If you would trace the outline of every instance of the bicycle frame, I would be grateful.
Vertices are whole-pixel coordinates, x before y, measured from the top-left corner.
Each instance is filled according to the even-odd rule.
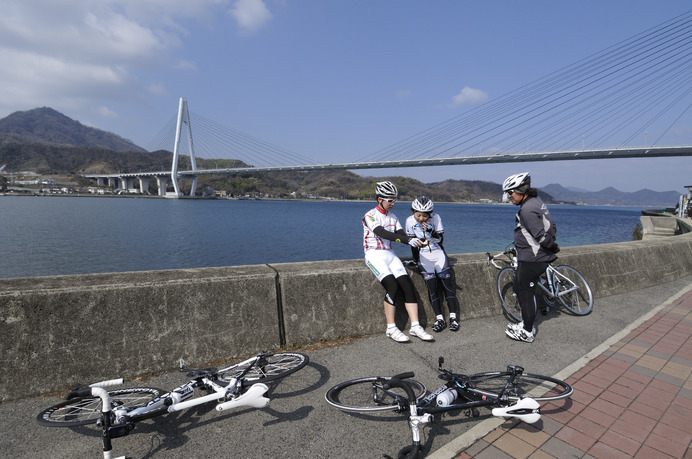
[[[258,408],[266,407],[270,399],[264,396],[269,389],[264,383],[253,384],[248,391],[241,395],[237,395],[240,388],[238,386],[241,379],[253,366],[249,366],[238,378],[234,379],[225,387],[214,381],[215,371],[211,370],[194,370],[198,377],[149,402],[146,406],[129,411],[125,408],[113,408],[116,423],[125,422],[136,422],[160,415],[159,410],[164,405],[168,406],[167,411],[171,413],[180,411],[214,401],[224,400],[216,405],[216,411],[222,411],[237,407],[246,406]],[[208,395],[189,400],[194,394],[194,390],[199,387],[203,387],[214,392]],[[261,354],[239,363],[239,364],[254,363],[260,358]],[[180,360],[180,370],[184,371],[184,359]]]
[[[271,400],[265,396],[269,389],[265,383],[253,383],[245,393],[240,394],[242,377],[265,355],[261,353],[235,365],[251,364],[225,387],[217,383],[215,379],[219,371],[213,368],[200,370],[191,370],[188,374],[192,380],[152,400],[144,406],[130,410],[121,406],[114,406],[109,393],[105,388],[123,383],[123,379],[108,380],[93,384],[86,388],[77,389],[67,394],[66,399],[92,396],[101,398],[101,417],[96,423],[102,429],[102,438],[104,459],[112,459],[112,446],[111,439],[126,436],[134,429],[135,423],[167,413],[175,412],[214,401],[219,401],[216,407],[217,412],[244,406],[258,408],[265,408]],[[195,389],[200,387],[213,391],[208,395],[189,400],[194,394]],[[184,359],[180,358],[180,370],[184,372]],[[168,407],[165,412],[161,410],[164,406]]]
[[[438,362],[438,370],[444,374],[449,381],[418,402],[415,402],[415,395],[405,379],[412,377],[413,373],[406,373],[392,377],[386,384],[382,385],[382,389],[386,390],[390,387],[401,387],[407,392],[407,399],[390,393],[396,397],[399,405],[398,413],[409,411],[409,424],[412,434],[413,444],[401,450],[400,457],[416,457],[421,448],[420,439],[420,427],[435,420],[433,414],[438,414],[455,411],[468,411],[467,415],[478,416],[476,408],[484,406],[493,406],[492,412],[493,416],[502,417],[516,417],[528,423],[536,423],[540,418],[539,403],[531,398],[525,398],[510,406],[510,401],[505,395],[506,390],[511,386],[517,376],[521,375],[525,371],[521,367],[512,365],[508,366],[509,376],[504,386],[496,397],[481,396],[468,390],[469,376],[456,374],[442,368],[444,360],[441,356]],[[464,402],[440,406],[436,404],[437,396],[449,389],[455,389],[459,394],[457,399],[464,399]]]
[[[550,263],[541,277],[537,286],[548,295],[548,299],[555,299],[573,292],[579,287],[570,279],[555,269]],[[513,247],[500,253],[493,255],[486,253],[487,261],[488,265],[492,265],[496,268],[501,270],[503,267],[497,264],[495,259],[500,256],[504,256],[510,259],[508,263],[516,273],[518,262],[516,256],[516,251]],[[564,285],[570,286],[562,291],[557,291],[556,278],[558,283]]]

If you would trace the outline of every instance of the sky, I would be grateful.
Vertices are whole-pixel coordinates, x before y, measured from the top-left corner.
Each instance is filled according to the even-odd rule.
[[[355,161],[446,121],[692,9],[689,0],[587,0],[577,1],[531,0],[457,0],[23,0],[0,0],[0,117],[39,107],[50,107],[86,125],[113,132],[145,148],[177,113],[179,98],[186,98],[189,111],[320,163]],[[621,191],[651,190],[684,192],[684,185],[692,185],[690,158],[657,158],[434,167],[355,171],[368,176],[403,175],[429,183],[448,179],[485,180],[500,183],[510,174],[530,170],[536,187],[553,183],[593,191],[612,186]],[[692,109],[682,115],[665,139],[665,145],[692,145]]]

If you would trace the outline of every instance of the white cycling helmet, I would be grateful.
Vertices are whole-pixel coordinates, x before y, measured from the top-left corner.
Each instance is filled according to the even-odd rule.
[[[392,182],[388,181],[378,182],[377,181],[375,189],[377,197],[396,198],[398,195],[398,191],[396,187]]]
[[[502,186],[502,191],[507,192],[511,190],[516,190],[516,189],[525,185],[528,187],[531,183],[531,179],[528,172],[524,172],[522,173],[516,174],[508,177],[504,182]]]
[[[414,212],[425,212],[429,213],[433,211],[434,207],[433,203],[430,199],[425,196],[418,196],[412,203],[411,207]]]

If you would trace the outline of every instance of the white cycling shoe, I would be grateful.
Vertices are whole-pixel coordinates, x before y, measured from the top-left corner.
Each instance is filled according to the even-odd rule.
[[[507,325],[507,329],[516,332],[518,332],[524,328],[523,325],[524,325],[523,320],[522,322],[516,323],[510,323]],[[536,335],[537,331],[535,326],[533,327],[532,328],[532,335]]]
[[[425,331],[421,326],[415,326],[410,329],[410,334],[411,336],[415,336],[425,341],[431,341],[433,340],[433,336]]]
[[[410,340],[408,336],[407,336],[396,327],[391,329],[387,329],[386,333],[386,337],[387,336],[393,339],[394,341],[399,342],[409,342]]]

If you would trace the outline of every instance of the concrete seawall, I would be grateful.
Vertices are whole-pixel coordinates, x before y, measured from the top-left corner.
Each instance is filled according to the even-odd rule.
[[[0,402],[60,390],[78,384],[119,377],[129,378],[174,369],[181,355],[193,367],[282,346],[299,345],[344,337],[384,333],[384,319],[382,310],[383,290],[361,260],[348,260],[196,269],[28,278],[0,279],[0,375]],[[678,236],[642,241],[563,248],[558,262],[576,267],[589,282],[596,298],[639,289],[675,280],[692,274],[692,232]],[[487,266],[484,253],[450,255],[456,278],[463,319],[491,316],[501,313],[496,288],[497,270]],[[422,278],[414,271],[410,271],[420,295],[421,321],[428,327],[433,317]],[[405,313],[400,310],[396,320],[402,327],[407,326]],[[599,313],[596,300],[594,314]]]

